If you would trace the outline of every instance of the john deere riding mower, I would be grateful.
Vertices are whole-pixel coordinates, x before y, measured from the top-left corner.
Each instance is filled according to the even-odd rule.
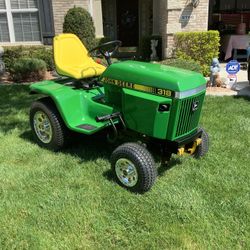
[[[205,79],[198,73],[161,65],[134,61],[126,61],[111,64],[111,57],[121,44],[120,41],[109,42],[95,48],[88,53],[81,41],[74,34],[63,34],[54,37],[54,58],[57,72],[63,77],[53,80],[31,84],[31,93],[44,94],[43,98],[39,99],[32,104],[30,112],[30,122],[32,130],[38,144],[52,150],[59,150],[67,143],[69,130],[87,135],[91,141],[91,135],[103,130],[106,134],[109,142],[123,143],[115,149],[111,156],[111,165],[118,182],[130,190],[136,192],[145,192],[151,188],[156,178],[156,167],[152,152],[156,152],[164,162],[168,161],[173,153],[181,155],[188,154],[198,158],[205,155],[208,150],[208,134],[198,125],[206,89]],[[98,51],[107,60],[108,68],[95,62],[89,54],[94,51]]]

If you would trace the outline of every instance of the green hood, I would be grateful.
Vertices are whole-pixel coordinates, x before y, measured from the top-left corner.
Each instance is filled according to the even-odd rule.
[[[118,80],[130,83],[143,85],[157,88],[168,89],[177,92],[181,92],[190,90],[198,88],[206,83],[205,78],[200,74],[195,72],[173,67],[163,65],[159,64],[147,63],[135,61],[124,61],[126,62],[115,63],[108,67],[102,76],[109,79]]]

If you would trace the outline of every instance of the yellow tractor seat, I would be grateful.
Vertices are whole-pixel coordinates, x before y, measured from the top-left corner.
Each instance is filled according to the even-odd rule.
[[[77,79],[83,79],[100,76],[106,69],[106,67],[102,65],[97,63],[88,55],[88,51],[80,40],[76,35],[72,34],[61,34],[54,37],[54,59],[57,72],[61,75],[71,77]]]

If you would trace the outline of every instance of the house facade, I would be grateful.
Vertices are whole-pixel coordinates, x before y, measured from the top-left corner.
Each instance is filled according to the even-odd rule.
[[[204,31],[208,29],[209,0],[128,0],[124,1],[120,0],[70,0],[66,1],[62,0],[53,0],[52,3],[53,7],[54,25],[56,34],[62,32],[62,25],[65,14],[70,7],[77,6],[83,7],[89,11],[93,18],[95,25],[97,37],[107,37],[114,40],[118,39],[122,41],[124,47],[139,47],[139,42],[143,37],[153,35],[159,35],[162,37],[163,57],[167,57],[171,56],[173,45],[173,36],[175,32],[188,31]]]
[[[209,0],[202,0],[198,1],[188,0],[128,0],[124,1],[120,0],[0,0],[0,42],[2,45],[17,44],[50,44],[54,35],[62,32],[62,26],[65,15],[69,9],[75,6],[84,8],[88,10],[92,16],[95,24],[96,32],[96,37],[107,37],[122,40],[124,47],[138,47],[140,39],[145,36],[154,35],[158,35],[162,36],[163,42],[163,54],[167,56],[171,54],[171,50],[173,43],[173,34],[178,31],[207,30],[208,24],[208,12]],[[192,2],[197,2],[195,6]]]
[[[173,37],[174,33],[184,31],[203,31],[207,30],[209,26],[209,22],[213,21],[218,15],[214,13],[216,7],[221,14],[227,11],[232,11],[232,6],[235,6],[235,12],[239,3],[244,1],[248,4],[249,0],[144,0],[46,0],[0,0],[0,45],[11,44],[51,44],[53,36],[62,32],[62,28],[64,17],[68,10],[75,6],[84,8],[89,11],[93,18],[96,30],[96,37],[107,37],[111,39],[118,39],[122,41],[124,47],[138,47],[141,39],[146,36],[155,35],[160,35],[162,38],[162,46],[163,56],[167,57],[171,56],[173,44]],[[231,7],[226,10],[227,6]]]

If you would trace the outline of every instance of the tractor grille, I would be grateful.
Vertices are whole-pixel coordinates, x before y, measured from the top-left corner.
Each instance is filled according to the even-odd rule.
[[[195,96],[197,97],[188,98],[180,100],[179,107],[179,116],[177,120],[177,125],[175,137],[178,137],[185,134],[194,129],[198,126],[201,111],[204,98],[205,94],[201,94],[203,95]]]

